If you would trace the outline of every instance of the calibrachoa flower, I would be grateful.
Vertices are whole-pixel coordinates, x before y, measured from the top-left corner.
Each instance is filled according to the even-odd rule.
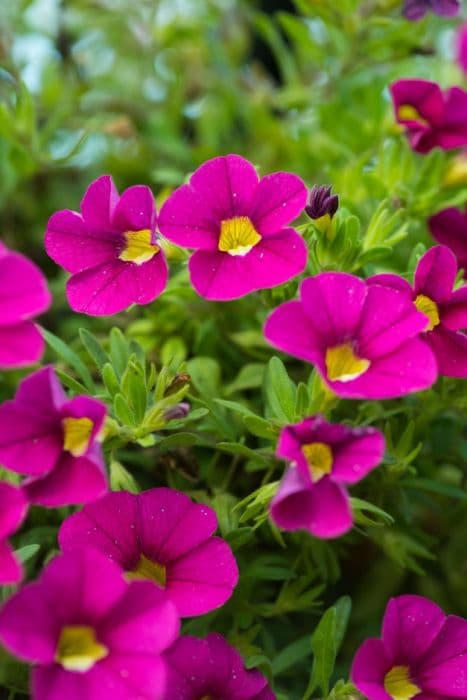
[[[107,482],[99,435],[103,427],[106,411],[105,405],[91,397],[81,395],[69,400],[59,382],[52,367],[45,367],[24,379],[20,384],[14,399],[0,404],[0,463],[8,469],[29,476],[23,483],[22,488],[30,502],[46,506],[58,506],[82,503],[99,498],[107,489]]]
[[[407,19],[414,21],[422,19],[429,10],[440,16],[451,17],[456,15],[459,13],[460,7],[459,0],[404,0],[403,13]]]
[[[461,211],[453,207],[449,207],[439,212],[429,219],[429,228],[432,235],[438,243],[443,244],[449,247],[458,259],[459,266],[464,269],[464,276],[467,276],[467,213]]]
[[[44,342],[39,330],[32,319],[49,308],[51,299],[45,278],[37,266],[21,254],[11,251],[0,242],[0,368],[21,367],[33,364],[41,359],[44,349]]]
[[[156,214],[153,195],[148,187],[139,185],[128,188],[120,197],[110,176],[101,176],[89,186],[81,203],[81,213],[69,210],[57,211],[49,220],[45,237],[45,244],[48,255],[72,275],[67,284],[67,297],[72,310],[92,315],[114,314],[125,309],[132,304],[146,304],[154,300],[166,287],[168,275],[168,266],[155,234]]]
[[[394,82],[390,87],[393,100],[395,115],[397,122],[405,127],[408,140],[413,150],[422,153],[426,153],[437,146],[445,150],[457,148],[467,145],[467,92],[459,87],[452,87],[443,93],[438,84],[430,81],[415,79],[404,79]]]
[[[418,311],[408,297],[395,290],[378,285],[367,285],[362,279],[346,273],[330,272],[307,278],[300,285],[300,299],[284,303],[274,310],[267,320],[264,331],[267,340],[276,347],[294,356],[314,364],[329,387],[339,396],[353,398],[383,399],[392,398],[428,388],[438,377],[435,357],[426,343],[416,337],[426,328],[426,316]]]
[[[467,336],[458,330],[467,327],[467,285],[452,292],[457,273],[457,262],[453,253],[445,246],[440,245],[429,249],[421,258],[416,269],[413,290],[408,282],[398,275],[382,274],[370,278],[368,282],[390,286],[411,298],[417,309],[426,315],[426,327],[423,337],[430,346],[436,357],[439,373],[446,376],[457,377],[467,377]]]
[[[287,426],[281,431],[276,454],[290,461],[291,465],[287,469],[271,505],[271,517],[278,526],[286,530],[305,529],[317,537],[328,538],[340,536],[351,529],[353,520],[346,485],[357,483],[379,464],[384,454],[385,444],[383,435],[374,428],[351,428],[345,425],[328,423],[321,415],[306,418],[302,423]]]
[[[93,547],[106,554],[120,565],[129,579],[148,579],[164,589],[169,599],[173,601],[181,616],[200,615],[221,606],[229,599],[238,580],[238,569],[229,545],[220,538],[212,536],[217,527],[217,520],[214,511],[209,506],[194,504],[186,494],[167,488],[154,488],[139,495],[123,492],[111,493],[65,520],[59,532],[59,542],[62,550],[66,551],[78,547]]]
[[[22,577],[22,568],[6,539],[18,529],[22,522],[27,512],[27,503],[21,490],[5,482],[0,482],[0,585],[18,583]]]
[[[240,654],[219,634],[211,633],[204,639],[187,636],[180,637],[164,656],[168,667],[167,684],[169,691],[163,700],[274,700],[275,696],[264,677],[257,670],[246,670]]]
[[[422,700],[450,700],[467,697],[467,621],[457,616],[446,616],[440,608],[428,599],[414,595],[405,595],[389,600],[383,622],[382,639],[367,639],[359,649],[353,661],[351,677],[358,690],[369,700],[411,700],[416,697]]]
[[[91,549],[65,554],[55,558],[43,571],[38,581],[27,585],[9,600],[0,612],[0,639],[9,650],[19,657],[34,664],[32,675],[32,697],[38,700],[160,700],[166,691],[166,666],[160,655],[178,637],[179,621],[175,608],[162,592],[147,582],[125,582],[119,567],[97,551]]]
[[[287,225],[302,212],[306,202],[307,192],[305,185],[296,175],[284,172],[270,174],[260,180],[253,165],[238,155],[229,155],[212,159],[197,169],[188,183],[177,189],[162,206],[158,223],[161,233],[172,242],[183,247],[196,249],[189,262],[190,277],[195,290],[203,297],[214,300],[226,300],[238,298],[256,290],[274,287],[303,272],[307,258],[307,247],[300,235]]]

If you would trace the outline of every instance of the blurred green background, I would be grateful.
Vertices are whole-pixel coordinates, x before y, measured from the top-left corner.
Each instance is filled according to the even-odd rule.
[[[323,543],[302,534],[282,537],[265,523],[269,481],[280,479],[282,467],[272,456],[278,426],[286,420],[269,393],[272,351],[262,341],[260,326],[268,310],[295,292],[296,283],[237,302],[217,305],[198,299],[187,286],[184,255],[172,249],[173,276],[166,294],[154,304],[108,319],[91,319],[71,314],[64,296],[64,274],[44,254],[42,239],[48,217],[59,208],[76,209],[89,182],[103,173],[112,174],[120,190],[137,182],[151,186],[159,203],[203,161],[219,154],[240,153],[257,165],[262,175],[275,169],[297,172],[309,184],[331,184],[340,197],[340,234],[333,244],[311,237],[311,270],[342,269],[365,275],[386,268],[409,274],[429,240],[425,218],[445,206],[467,203],[467,181],[449,179],[454,156],[436,151],[424,158],[411,152],[393,119],[387,84],[401,76],[435,79],[444,87],[464,81],[453,59],[455,29],[460,20],[448,21],[432,16],[411,25],[401,17],[401,0],[0,0],[0,215],[3,241],[33,258],[48,275],[55,302],[43,324],[86,359],[76,333],[81,326],[96,333],[106,347],[108,328],[117,324],[128,338],[137,339],[157,366],[179,360],[192,377],[195,407],[204,407],[208,415],[199,423],[200,446],[181,445],[168,457],[137,447],[117,455],[144,487],[167,482],[215,505],[223,533],[234,543],[242,573],[241,586],[224,612],[188,624],[188,631],[203,634],[209,625],[226,633],[248,659],[274,679],[279,698],[294,700],[304,697],[312,664],[310,637],[323,610],[343,595],[352,595],[354,612],[333,679],[346,678],[355,646],[368,634],[376,634],[387,597],[405,590],[429,595],[454,612],[467,615],[467,539],[465,393],[460,382],[444,381],[424,395],[382,405],[342,402],[331,417],[383,427],[389,440],[386,464],[355,491],[391,515],[359,512],[359,529],[336,543]],[[286,366],[295,380],[306,383],[309,399],[296,414],[319,402],[310,369],[289,360]],[[33,526],[48,529],[49,552],[62,514],[32,515]],[[273,426],[244,426],[237,407],[247,406]],[[23,687],[6,663],[0,679],[9,688]],[[2,396],[11,395],[19,372],[1,377]],[[233,511],[233,506],[259,488],[259,498]],[[215,447],[226,440],[244,445],[246,451]],[[347,697],[351,690],[339,684],[329,697]],[[21,544],[34,542],[33,534],[26,533]],[[218,397],[237,406],[215,404]],[[345,599],[337,610],[344,617]]]

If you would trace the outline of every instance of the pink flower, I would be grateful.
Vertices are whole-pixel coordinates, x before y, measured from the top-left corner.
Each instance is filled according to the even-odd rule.
[[[390,600],[385,613],[381,639],[367,639],[359,649],[354,659],[351,674],[354,685],[369,700],[411,700],[415,698],[422,700],[450,700],[467,697],[467,621],[457,616],[446,616],[439,607],[427,599],[416,595],[404,595]]]
[[[22,577],[22,567],[12,551],[6,539],[17,530],[26,516],[27,508],[27,503],[21,490],[5,482],[0,482],[0,585],[18,583]]]
[[[21,254],[9,250],[0,242],[0,368],[4,369],[16,367],[21,367],[33,364],[41,359],[44,349],[44,342],[39,330],[32,319],[49,308],[51,299],[45,278],[37,266]]]
[[[201,700],[209,698],[218,698],[224,700],[275,700],[275,695],[269,687],[265,678],[257,670],[246,670],[240,654],[219,634],[211,633],[204,639],[187,636],[180,637],[164,656],[168,666],[168,692],[163,700]]]
[[[371,428],[351,428],[345,425],[328,423],[322,416],[316,415],[294,425],[286,426],[281,432],[276,454],[291,461],[271,505],[271,517],[278,526],[286,530],[304,529],[321,538],[338,537],[351,529],[353,521],[346,486],[357,483],[380,463],[385,449],[384,437],[378,430]]]
[[[294,356],[314,364],[329,387],[339,396],[351,398],[384,399],[392,398],[428,388],[437,380],[437,369],[435,357],[426,343],[416,337],[426,328],[426,316],[418,311],[404,293],[378,285],[368,285],[362,280],[347,273],[331,272],[307,278],[301,283],[300,300],[286,302],[274,310],[267,320],[264,331],[267,340],[276,347]]]
[[[467,145],[467,92],[459,87],[453,87],[443,93],[437,83],[418,79],[404,79],[394,82],[390,87],[394,105],[395,115],[397,122],[406,128],[406,135],[413,150],[422,153],[426,153],[436,147],[448,150]]]
[[[179,623],[175,608],[162,592],[147,582],[126,583],[119,567],[101,554],[93,550],[82,550],[57,557],[48,564],[38,581],[27,585],[9,600],[0,612],[0,638],[5,646],[18,657],[34,664],[32,675],[32,698],[38,700],[162,700],[166,687],[166,669],[161,654],[178,637]]]
[[[110,176],[101,176],[89,186],[81,203],[81,214],[70,210],[57,211],[49,220],[45,238],[45,244],[48,255],[72,275],[67,284],[67,297],[72,310],[92,315],[111,315],[123,310],[133,304],[146,304],[154,300],[167,287],[168,269],[164,254],[158,244],[155,232],[156,214],[153,195],[147,186],[132,186],[119,195]]]
[[[459,0],[404,0],[403,13],[408,20],[415,21],[420,20],[430,11],[440,16],[449,17],[453,17],[459,13],[460,7]]]
[[[426,316],[426,325],[423,337],[431,348],[437,360],[438,370],[441,375],[463,378],[467,377],[467,336],[459,330],[467,327],[467,285],[452,292],[457,273],[457,263],[454,254],[445,246],[440,245],[431,248],[421,258],[416,269],[413,290],[408,282],[398,275],[382,274],[370,278],[368,282],[391,287],[399,291],[413,301],[417,309]]]
[[[460,27],[457,32],[456,41],[456,59],[459,66],[462,71],[467,75],[467,23],[463,23]]]
[[[196,249],[189,262],[191,281],[196,291],[205,298],[215,300],[228,300],[238,298],[256,290],[276,287],[304,271],[307,258],[307,247],[300,235],[287,225],[302,212],[306,204],[307,192],[305,185],[296,175],[283,172],[273,173],[260,180],[252,164],[236,154],[213,158],[197,169],[188,183],[177,189],[164,204],[160,212],[159,226],[163,235],[178,246]]]
[[[204,614],[222,605],[229,599],[238,580],[238,569],[230,547],[222,539],[212,536],[217,527],[217,521],[214,511],[207,506],[195,504],[183,493],[167,488],[155,488],[138,495],[123,492],[111,493],[65,520],[59,532],[59,542],[62,550],[67,551],[79,547],[90,547],[100,550],[120,565],[130,579],[148,579],[165,590],[167,596],[176,606],[181,617]]]
[[[107,489],[105,469],[99,438],[106,414],[106,408],[101,402],[86,396],[79,396],[68,400],[52,368],[46,367],[26,377],[20,384],[15,398],[0,405],[0,462],[8,469],[28,476],[22,487],[30,502],[46,506],[59,506],[83,503],[100,497]]]
[[[449,247],[458,259],[459,266],[464,269],[464,276],[467,277],[467,213],[461,211],[455,208],[451,207],[439,212],[430,218],[428,224],[432,235],[438,243],[443,244]]]

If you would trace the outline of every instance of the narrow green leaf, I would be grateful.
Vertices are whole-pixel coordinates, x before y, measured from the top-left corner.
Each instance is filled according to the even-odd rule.
[[[42,332],[46,341],[53,351],[68,365],[73,368],[86,387],[91,393],[95,393],[95,386],[91,375],[89,371],[78,355],[64,342],[62,340],[46,329],[42,329]]]

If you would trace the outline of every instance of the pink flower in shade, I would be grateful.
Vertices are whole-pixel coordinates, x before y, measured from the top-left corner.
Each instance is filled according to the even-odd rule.
[[[271,505],[271,517],[278,526],[286,530],[304,529],[321,538],[338,537],[351,529],[353,521],[346,486],[357,483],[379,464],[384,454],[385,442],[383,435],[374,428],[351,428],[345,425],[328,423],[322,416],[316,415],[294,425],[287,426],[281,431],[276,454],[290,461],[291,465],[287,469]]]
[[[49,308],[51,299],[45,278],[37,266],[23,255],[11,251],[0,243],[0,369],[6,369],[16,367],[22,367],[33,364],[41,359],[44,349],[44,342],[39,330],[32,319]]]
[[[428,222],[430,231],[436,241],[449,247],[458,259],[459,266],[464,269],[464,276],[467,277],[467,213],[461,211],[452,207],[443,210],[431,217]]]
[[[445,150],[455,149],[467,145],[467,92],[459,87],[452,87],[443,93],[437,83],[418,79],[404,79],[395,82],[390,86],[396,119],[398,123],[405,127],[408,140],[412,149],[425,154],[437,146]]]
[[[416,337],[426,328],[426,316],[417,310],[410,299],[396,290],[378,285],[368,285],[362,280],[347,273],[331,272],[307,278],[301,283],[300,300],[286,302],[274,310],[267,320],[264,332],[267,340],[276,347],[292,355],[314,364],[329,387],[339,396],[350,398],[389,399],[427,388],[437,380],[437,367],[435,357],[426,343]]]
[[[416,21],[421,19],[430,11],[440,16],[447,17],[451,17],[455,16],[459,13],[460,7],[459,0],[404,0],[403,13],[406,18],[411,21]]]
[[[168,668],[167,684],[169,691],[164,698],[164,700],[241,700],[275,700],[275,695],[269,687],[265,678],[257,670],[246,670],[240,654],[219,634],[211,633],[204,639],[187,636],[179,637],[175,643],[164,655]]]
[[[382,639],[367,639],[359,649],[353,661],[351,676],[355,686],[369,700],[450,700],[467,697],[467,621],[457,616],[446,616],[440,608],[428,599],[414,595],[404,595],[389,600],[383,620]]]
[[[153,195],[148,187],[137,185],[129,188],[119,195],[110,176],[101,176],[89,186],[81,203],[81,214],[70,210],[58,211],[50,218],[45,236],[45,244],[48,255],[72,275],[67,284],[67,297],[72,310],[92,315],[111,315],[123,310],[132,304],[146,304],[154,300],[167,287],[168,269],[164,254],[158,244],[155,232],[156,214]]]
[[[5,482],[0,482],[0,585],[18,583],[22,577],[22,567],[12,551],[6,539],[18,529],[26,515],[27,509],[27,503],[21,490]]]
[[[467,23],[465,23],[457,30],[456,43],[456,59],[459,66],[462,71],[467,75]]]
[[[9,650],[19,657],[34,664],[32,675],[32,697],[36,700],[161,700],[166,690],[166,666],[160,654],[178,637],[179,620],[174,606],[161,591],[147,582],[126,582],[118,566],[98,552],[91,549],[65,554],[52,560],[45,569],[38,581],[27,585],[9,600],[0,612],[0,639]]]
[[[159,220],[160,231],[168,239],[179,246],[196,249],[189,262],[191,282],[199,295],[212,300],[225,300],[236,299],[256,290],[274,287],[288,281],[305,270],[307,255],[306,245],[300,235],[287,225],[302,212],[306,204],[307,190],[303,182],[295,175],[283,172],[273,173],[260,180],[254,166],[237,154],[213,158],[197,169],[188,183],[179,188],[170,196],[161,209]]]
[[[9,470],[28,476],[21,487],[30,502],[46,506],[59,506],[83,503],[100,497],[107,491],[107,482],[99,435],[103,427],[106,411],[105,404],[84,395],[68,399],[51,367],[45,367],[24,379],[20,384],[14,399],[0,404],[0,463]]]
[[[402,277],[392,274],[382,274],[374,276],[366,281],[391,287],[399,291],[413,301],[417,309],[426,316],[426,326],[423,338],[430,346],[437,360],[438,370],[441,375],[463,378],[467,377],[467,336],[459,330],[467,327],[467,285],[452,292],[457,273],[457,262],[453,253],[445,246],[440,245],[431,248],[421,258],[416,269],[413,288]]]
[[[122,492],[111,493],[65,520],[59,532],[59,542],[62,550],[68,551],[77,547],[95,548],[106,554],[122,567],[129,579],[148,579],[164,590],[182,617],[204,614],[222,605],[229,599],[238,580],[238,569],[229,545],[220,538],[212,536],[217,527],[217,521],[214,511],[207,506],[195,504],[185,494],[169,488],[155,488],[138,495]]]

